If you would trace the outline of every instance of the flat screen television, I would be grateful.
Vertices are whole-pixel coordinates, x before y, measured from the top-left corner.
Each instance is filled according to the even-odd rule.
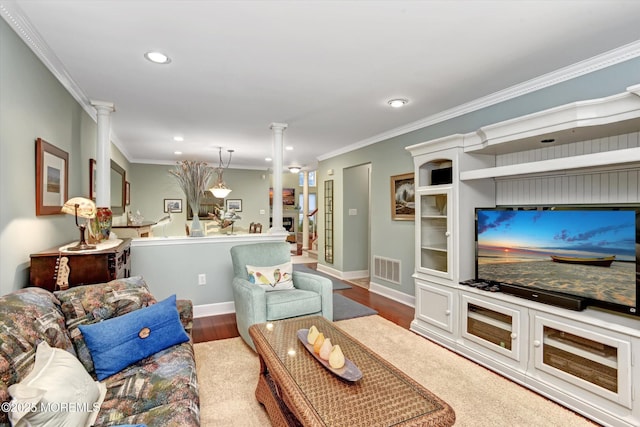
[[[640,207],[620,207],[606,206],[602,207],[564,207],[476,208],[476,280],[490,283],[512,285],[584,298],[585,304],[638,316],[638,294],[640,290]]]

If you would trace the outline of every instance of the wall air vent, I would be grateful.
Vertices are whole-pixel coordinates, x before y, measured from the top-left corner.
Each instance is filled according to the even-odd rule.
[[[374,256],[374,262],[373,277],[378,278],[397,284],[401,284],[400,280],[401,264],[400,260],[397,260],[378,256]]]

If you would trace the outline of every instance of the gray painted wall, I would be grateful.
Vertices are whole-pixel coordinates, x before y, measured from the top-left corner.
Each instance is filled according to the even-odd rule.
[[[199,237],[176,237],[164,239],[137,239],[132,242],[131,251],[131,275],[142,275],[156,299],[163,299],[175,293],[178,298],[189,299],[198,307],[196,315],[200,315],[200,312],[220,314],[226,312],[233,312],[233,294],[231,285],[233,277],[233,269],[231,261],[230,250],[233,246],[261,242],[284,241],[284,236],[238,234],[231,236]],[[198,275],[205,274],[207,284],[199,285]]]
[[[404,149],[405,145],[392,140],[388,140],[320,162],[318,170],[319,192],[323,189],[322,183],[328,179],[334,179],[334,264],[325,264],[323,258],[324,238],[322,221],[319,222],[319,262],[343,273],[347,273],[354,270],[347,269],[345,259],[350,243],[344,238],[345,228],[345,221],[344,211],[348,212],[348,208],[345,204],[347,199],[345,185],[348,169],[369,162],[371,170],[371,183],[370,202],[371,254],[402,261],[401,286],[376,280],[376,282],[393,288],[409,295],[414,295],[412,275],[414,268],[413,256],[414,224],[410,221],[391,221],[391,213],[390,176],[413,172],[413,161],[411,155]],[[329,176],[327,172],[333,168],[333,175]],[[323,212],[321,207],[320,218]]]
[[[185,236],[185,224],[191,222],[187,220],[187,208],[184,194],[177,184],[175,178],[169,174],[169,170],[173,169],[173,165],[132,164],[129,178],[131,185],[131,204],[128,208],[133,212],[139,211],[145,220],[156,221],[167,215],[164,211],[164,199],[182,199],[183,205],[183,212],[174,214],[172,223],[166,226],[164,230],[160,227],[154,229],[154,236],[174,236]],[[231,168],[224,171],[224,181],[232,190],[227,199],[242,199],[242,212],[237,213],[242,217],[234,225],[234,230],[248,230],[250,222],[257,222],[263,224],[263,233],[268,231],[270,218],[269,195],[269,188],[271,187],[272,175],[265,171],[255,170],[235,169]],[[285,172],[283,176],[283,187],[295,187],[297,196],[302,193],[302,187],[298,187],[298,175]],[[315,192],[315,188],[310,188],[310,192]],[[216,179],[214,175],[212,182]]]
[[[164,199],[181,199],[183,204],[183,213],[173,214],[173,222],[165,228],[166,236],[185,236],[185,224],[192,222],[187,220],[187,206],[185,197],[176,180],[169,172],[174,166],[165,165],[133,164],[131,175],[131,191],[132,195],[130,208],[133,213],[139,210],[146,220],[156,221],[167,215],[164,211]],[[234,225],[234,229],[237,227],[247,229],[251,222],[259,222],[263,224],[263,232],[265,232],[269,219],[269,201],[268,197],[269,177],[264,171],[229,169],[224,172],[224,180],[232,190],[227,199],[242,199],[242,212],[237,213],[242,217]],[[162,236],[164,231],[160,228],[155,228],[154,236]],[[262,209],[264,213],[260,213]]]
[[[69,196],[88,196],[88,149],[84,146],[95,141],[95,126],[89,117],[62,86],[7,25],[4,20],[0,21],[0,183],[0,293],[4,294],[26,286],[29,280],[29,254],[67,242],[77,237],[77,230],[72,217],[64,214],[36,217],[35,212],[35,140],[39,137],[69,153]]]
[[[78,231],[72,217],[64,214],[43,216],[35,216],[35,140],[39,137],[69,153],[69,197],[89,196],[89,158],[95,158],[97,133],[95,121],[84,110],[4,21],[0,20],[0,207],[0,293],[4,294],[29,285],[30,254],[65,244],[77,239]],[[125,158],[112,145],[112,157],[126,170],[130,167]]]

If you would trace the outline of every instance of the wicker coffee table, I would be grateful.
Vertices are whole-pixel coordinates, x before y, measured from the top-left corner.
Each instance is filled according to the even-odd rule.
[[[260,359],[261,373],[256,390],[256,398],[265,407],[273,426],[289,426],[293,425],[362,427],[383,426],[451,426],[455,420],[455,413],[449,405],[330,322],[320,316],[312,316],[252,325],[249,330]],[[310,354],[297,337],[298,329],[307,329],[314,324],[334,344],[339,344],[345,354],[364,374],[360,380],[352,382],[341,379],[324,367]]]

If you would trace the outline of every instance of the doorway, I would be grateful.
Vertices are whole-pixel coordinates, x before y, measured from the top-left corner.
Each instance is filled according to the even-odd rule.
[[[370,240],[370,226],[371,220],[370,216],[371,170],[371,163],[365,164],[344,169],[343,178],[344,185],[343,192],[343,271],[346,279],[359,286],[368,287],[369,279],[371,253]]]

